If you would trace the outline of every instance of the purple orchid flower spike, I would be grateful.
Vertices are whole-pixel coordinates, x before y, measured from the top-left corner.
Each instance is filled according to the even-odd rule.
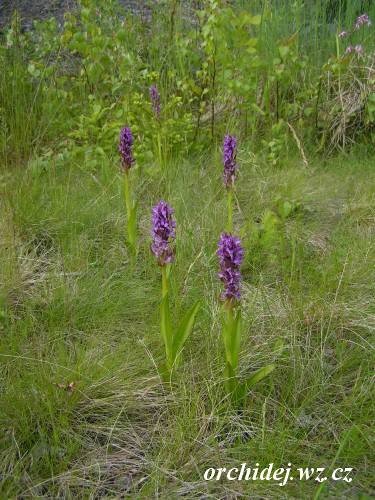
[[[225,287],[225,291],[223,295],[226,300],[231,303],[235,300],[240,300],[240,283],[241,281],[240,266],[242,262],[244,254],[240,239],[228,233],[222,233],[219,241],[217,254],[220,260],[220,271],[219,276]]]
[[[159,93],[156,85],[152,85],[150,88],[150,95],[152,107],[154,113],[157,119],[161,118],[160,117],[160,95]]]
[[[120,130],[119,152],[121,157],[122,167],[123,171],[126,172],[130,169],[132,165],[135,161],[132,150],[133,142],[133,138],[130,127],[125,127]]]
[[[236,150],[237,146],[237,142],[236,137],[229,134],[225,136],[223,148],[224,177],[224,183],[227,189],[233,186],[236,176],[236,171],[238,166],[236,162],[236,156],[237,152]]]
[[[160,266],[173,262],[175,254],[175,250],[172,245],[175,238],[175,233],[176,223],[173,217],[174,210],[164,201],[162,199],[152,210],[152,240],[151,250],[157,259]]]

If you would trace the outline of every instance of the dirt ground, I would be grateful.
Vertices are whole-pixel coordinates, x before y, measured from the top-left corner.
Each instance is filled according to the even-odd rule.
[[[33,20],[38,19],[46,19],[55,16],[61,23],[63,20],[64,12],[68,9],[74,8],[75,0],[0,0],[0,29],[10,21],[12,13],[16,8],[19,11],[23,28],[27,30],[31,28]],[[134,12],[146,15],[149,10],[147,6],[150,4],[150,0],[120,0],[120,3]],[[151,0],[152,3],[158,0]]]

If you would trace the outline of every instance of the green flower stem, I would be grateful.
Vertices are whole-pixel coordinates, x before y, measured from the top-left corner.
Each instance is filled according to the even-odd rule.
[[[124,196],[127,214],[127,229],[128,241],[130,245],[131,250],[133,254],[137,254],[137,246],[136,242],[137,238],[136,231],[136,205],[132,202],[130,185],[129,172],[127,169],[124,174]]]
[[[228,223],[227,230],[229,233],[233,233],[233,191],[230,187],[227,191],[227,201],[228,219]]]
[[[124,174],[124,195],[128,219],[130,218],[132,207],[130,194],[130,190],[129,173],[127,169]]]
[[[162,290],[161,313],[161,334],[163,338],[165,346],[166,358],[166,367],[168,372],[170,371],[173,365],[174,360],[173,353],[173,336],[169,304],[169,297],[168,270],[166,265],[161,266],[162,276]]]
[[[226,317],[224,321],[223,331],[226,360],[224,375],[226,388],[229,393],[234,391],[238,385],[237,375],[238,367],[238,360],[240,337],[240,312],[235,313],[234,307],[231,301],[228,299],[224,306],[225,310],[225,315]]]
[[[157,134],[157,140],[158,156],[160,168],[164,169],[164,163],[162,155],[162,148],[161,139],[160,128]],[[159,126],[160,127],[160,123]]]
[[[161,269],[162,269],[162,299],[164,299],[168,292],[168,280],[167,269],[166,265],[163,265]]]
[[[233,306],[229,301],[226,305],[227,324],[228,332],[230,339],[229,343],[227,346],[226,360],[230,364],[234,371],[235,369],[236,371],[237,364],[235,359],[235,354],[233,351],[232,346],[232,342],[233,334],[235,334],[233,326],[234,322]]]

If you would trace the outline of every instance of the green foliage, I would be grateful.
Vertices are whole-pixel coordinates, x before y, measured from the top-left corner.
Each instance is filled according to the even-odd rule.
[[[43,134],[42,127],[37,117],[42,114],[42,105],[41,94],[36,81],[32,78],[27,69],[27,59],[26,40],[24,35],[22,35],[19,17],[15,11],[11,26],[6,34],[5,43],[0,45],[0,64],[2,68],[0,79],[0,154],[6,163],[11,162],[21,162],[30,156],[36,142],[42,139]]]
[[[220,139],[229,126],[259,142],[270,162],[277,165],[284,148],[290,148],[288,126],[292,125],[299,139],[325,149],[348,148],[354,142],[364,140],[373,132],[372,96],[374,92],[371,59],[371,30],[354,31],[350,43],[363,43],[365,50],[363,58],[342,56],[345,46],[336,44],[337,39],[332,33],[324,32],[327,40],[324,50],[326,61],[317,61],[311,47],[302,36],[313,33],[315,44],[325,26],[323,10],[297,2],[292,6],[280,5],[278,25],[270,2],[248,6],[224,6],[216,0],[206,0],[196,12],[199,24],[195,27],[182,19],[182,6],[176,2],[166,3],[166,10],[153,13],[154,31],[148,29],[139,17],[126,12],[119,16],[116,2],[86,0],[79,3],[78,9],[67,14],[62,29],[53,19],[36,23],[33,31],[22,34],[16,17],[2,44],[0,58],[6,69],[1,87],[1,147],[3,157],[16,154],[19,158],[41,153],[42,145],[52,142],[75,161],[84,161],[94,170],[113,157],[119,126],[130,125],[138,137],[136,151],[137,160],[152,175],[157,172],[153,164],[163,168],[170,157],[206,148],[209,128],[211,140]],[[153,117],[149,101],[149,86],[156,82],[162,97],[160,121]],[[352,18],[340,19],[343,24],[353,22],[355,13]],[[353,107],[351,103],[359,97],[362,105]],[[289,20],[294,18],[297,23],[293,30]],[[27,109],[27,117],[21,114]]]
[[[172,366],[176,364],[178,365],[179,357],[186,341],[190,335],[193,329],[196,316],[201,306],[200,302],[198,301],[190,308],[182,319],[180,324],[173,338],[172,347],[172,355],[173,361]]]
[[[172,370],[178,367],[180,360],[180,356],[186,341],[192,332],[194,327],[195,319],[201,305],[198,300],[185,314],[178,327],[174,330],[171,319],[169,293],[170,287],[169,280],[170,268],[162,265],[162,300],[160,306],[161,330],[161,335],[164,342],[166,355],[166,365],[161,369],[161,373],[167,380],[170,378]]]
[[[242,212],[235,211],[235,220],[252,221],[296,242],[293,271],[290,258],[285,264],[288,274],[270,261],[270,246],[248,244],[243,272],[241,342],[238,359],[238,379],[242,383],[232,405],[223,397],[223,359],[215,242],[226,221],[226,204],[221,190],[222,176],[207,173],[216,160],[210,157],[168,164],[160,179],[149,179],[139,200],[139,252],[137,265],[132,265],[124,240],[124,203],[113,165],[105,164],[93,174],[84,163],[72,163],[69,157],[56,160],[53,152],[32,167],[1,174],[0,255],[1,310],[0,327],[0,420],[3,431],[0,449],[1,495],[11,498],[30,490],[33,495],[57,497],[93,494],[122,496],[131,461],[132,479],[125,494],[145,499],[162,494],[172,498],[182,494],[180,479],[200,495],[207,495],[207,483],[201,485],[200,472],[213,464],[221,452],[224,465],[235,466],[253,456],[262,464],[294,461],[302,466],[329,466],[348,430],[354,425],[359,431],[350,438],[339,459],[354,466],[360,492],[371,493],[372,479],[362,461],[372,462],[368,438],[374,413],[371,397],[373,316],[373,265],[374,173],[372,156],[337,157],[323,164],[316,158],[308,171],[294,157],[282,171],[262,163],[252,168],[243,163],[236,192]],[[200,299],[199,320],[185,343],[178,370],[169,391],[156,375],[166,355],[158,324],[160,277],[149,251],[149,224],[144,217],[158,196],[161,183],[175,209],[178,226],[178,249],[170,280],[171,326],[181,324],[185,311]],[[281,487],[271,484],[238,482],[235,490],[244,496],[278,497]],[[307,482],[286,484],[284,491],[288,496],[310,497],[318,485]],[[277,363],[276,370],[248,390],[243,383],[268,371]],[[345,485],[328,483],[338,495],[347,496]],[[215,485],[215,498],[223,494],[227,483]],[[252,153],[244,146],[241,159]],[[267,209],[275,215],[259,218]],[[257,255],[257,266],[248,264]]]
[[[373,32],[355,32],[351,43],[364,43],[364,57],[344,55],[345,45],[334,35],[356,19],[361,2],[205,1],[186,15],[185,2],[166,0],[150,10],[151,22],[118,10],[116,2],[83,0],[61,28],[54,20],[37,22],[31,31],[23,32],[17,14],[2,36],[0,46],[0,380],[0,488],[2,497],[96,498],[227,497],[279,498],[280,486],[266,482],[231,482],[202,482],[202,472],[218,462],[228,468],[246,461],[314,467],[351,464],[356,470],[354,486],[327,480],[323,494],[329,497],[372,496],[371,423],[375,420],[370,381],[373,373],[374,292],[374,172],[373,163],[374,119]],[[219,287],[214,243],[225,225],[227,209],[215,155],[207,145],[219,142],[227,129],[238,135],[240,173],[233,202],[234,229],[240,223],[245,252],[241,309],[220,328]],[[176,262],[159,304],[159,276],[149,250],[149,208],[162,196],[171,201],[179,223]],[[118,134],[122,126],[131,125],[135,138],[135,164],[128,214],[119,181]],[[283,488],[285,498],[311,498],[324,490],[311,481],[293,482]],[[160,121],[152,113],[148,86],[157,83],[161,96]],[[352,153],[326,160],[312,152],[332,152],[340,148]],[[176,367],[180,370],[167,391],[157,372],[170,379]],[[124,227],[137,247],[137,260],[124,239]],[[341,4],[337,17],[329,20],[328,7]],[[301,166],[301,150],[306,149],[310,168]],[[223,384],[234,397],[228,405]]]
[[[281,155],[282,157],[287,149],[287,141],[288,137],[287,135],[286,124],[282,118],[278,122],[273,125],[270,132],[271,138],[268,140],[263,140],[262,143],[264,147],[266,154],[267,159],[270,164],[275,166],[278,165]]]
[[[223,341],[225,349],[226,363],[224,373],[226,390],[233,399],[233,402],[240,407],[246,404],[249,391],[258,383],[271,374],[276,367],[275,364],[270,364],[257,370],[243,381],[238,378],[240,342],[241,338],[241,310],[235,311],[228,303],[225,307],[225,318],[223,322]]]

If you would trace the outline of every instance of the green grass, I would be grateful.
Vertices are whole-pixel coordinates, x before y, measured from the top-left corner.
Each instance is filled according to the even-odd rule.
[[[133,172],[139,206],[140,253],[133,263],[125,242],[125,218],[117,160],[94,175],[79,164],[53,165],[46,171],[20,168],[1,174],[1,310],[0,327],[1,388],[0,399],[2,496],[107,497],[126,494],[134,498],[175,498],[184,493],[188,498],[232,498],[239,494],[270,498],[312,498],[319,485],[314,482],[292,482],[282,488],[270,482],[203,482],[203,471],[210,466],[235,466],[241,463],[328,467],[340,448],[337,465],[356,468],[353,483],[328,482],[322,493],[323,498],[364,498],[371,493],[372,440],[369,427],[375,415],[369,386],[373,361],[372,345],[375,322],[374,287],[375,172],[373,159],[360,154],[336,158],[323,164],[318,158],[306,170],[299,159],[289,158],[287,169],[274,169],[255,159],[247,147],[240,152],[241,172],[237,190],[238,206],[235,212],[236,226],[247,227],[245,242],[247,253],[243,269],[243,330],[240,365],[242,375],[277,359],[276,373],[253,390],[247,407],[240,413],[223,403],[223,351],[220,332],[218,265],[214,247],[225,224],[226,210],[219,155],[209,155],[169,165],[165,178],[144,181],[141,172]],[[177,258],[172,270],[173,308],[175,316],[200,297],[204,304],[194,332],[185,349],[179,375],[170,391],[161,384],[156,366],[163,361],[163,347],[158,328],[160,273],[149,250],[150,210],[162,193],[175,209],[177,221]],[[256,237],[265,209],[277,213],[278,199],[299,203],[297,211],[284,220],[279,219],[269,239]],[[275,353],[275,344],[283,340],[283,354]],[[73,391],[63,388],[74,381]]]
[[[81,47],[62,43],[52,22],[26,36],[14,34],[11,48],[1,39],[0,114],[0,429],[0,498],[215,498],[369,498],[373,496],[374,436],[372,426],[375,417],[372,388],[375,317],[375,163],[364,112],[358,134],[350,137],[359,143],[347,153],[329,157],[316,153],[321,131],[310,114],[300,124],[300,114],[285,115],[297,132],[275,131],[274,97],[279,93],[274,64],[281,45],[296,32],[296,64],[292,60],[280,80],[285,109],[297,103],[301,111],[334,96],[335,86],[319,95],[320,66],[334,54],[336,29],[348,27],[361,11],[360,2],[351,2],[337,25],[327,23],[328,0],[317,2],[252,2],[251,14],[265,13],[260,28],[254,28],[261,65],[252,67],[251,77],[258,85],[229,96],[218,86],[216,132],[211,143],[209,108],[204,108],[199,133],[194,134],[200,101],[194,92],[206,91],[204,77],[197,76],[206,58],[200,31],[182,16],[179,3],[173,0],[154,12],[151,28],[139,19],[112,17],[111,2],[99,3],[103,13],[98,33],[98,17],[92,3],[83,24],[69,26]],[[247,404],[240,410],[232,405],[224,391],[224,357],[217,242],[226,225],[227,209],[222,177],[221,138],[225,131],[237,133],[239,176],[236,184],[234,222],[245,249],[241,306],[243,321],[240,361],[241,379],[267,364],[276,363],[276,370],[251,391]],[[171,384],[162,383],[158,369],[166,356],[159,329],[160,271],[150,251],[151,209],[162,197],[174,208],[177,221],[177,250],[171,276],[171,305],[174,325],[198,298],[202,304],[195,327],[182,353],[182,362]],[[203,473],[209,467],[238,467],[242,463],[281,467],[354,467],[354,482],[292,481],[282,488],[274,482],[203,481]],[[126,217],[116,144],[119,127],[128,124],[133,128],[137,161],[130,174],[138,209],[139,254],[135,260],[126,243]],[[157,169],[155,143],[160,124],[151,117],[148,84],[157,81],[165,112],[162,144],[168,146],[163,173]],[[261,113],[236,108],[243,97],[252,104],[268,77]],[[368,28],[355,35],[365,37],[369,64],[373,38]],[[279,162],[271,166],[269,145],[274,143]],[[235,6],[248,9],[250,2],[239,0]],[[300,55],[309,56],[305,67],[299,65]]]

